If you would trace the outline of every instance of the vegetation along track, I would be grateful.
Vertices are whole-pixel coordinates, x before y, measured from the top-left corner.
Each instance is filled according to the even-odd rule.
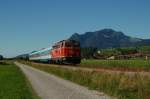
[[[130,75],[137,74],[137,73],[144,76],[150,76],[150,69],[144,70],[142,70],[138,68],[136,69],[137,68],[131,69],[126,69],[128,68],[124,69],[125,68],[121,69],[121,65],[118,69],[118,66],[117,68],[109,67],[111,68],[101,66],[97,67],[89,68],[92,66],[88,67],[90,66],[83,66],[83,64],[79,65],[63,65],[49,64],[38,63],[23,61],[20,62],[31,65],[36,65],[45,66],[49,66],[63,68],[73,70],[79,70],[93,72],[103,72],[112,74],[112,73],[116,74],[120,74],[123,73],[127,75]]]

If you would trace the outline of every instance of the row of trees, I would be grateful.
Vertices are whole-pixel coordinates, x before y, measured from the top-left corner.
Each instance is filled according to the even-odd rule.
[[[1,54],[0,56],[0,60],[3,60],[3,56]]]
[[[29,54],[23,54],[18,56],[17,56],[13,59],[18,59],[25,60],[29,60]]]
[[[97,48],[94,48],[90,47],[88,48],[81,48],[81,57],[84,58],[93,58],[94,55],[97,50]]]
[[[125,56],[129,55],[131,56],[137,54],[143,55],[147,56],[145,55],[150,55],[150,46],[143,46],[139,47],[131,47],[117,48],[100,49],[90,47],[88,48],[82,48],[81,51],[81,57],[84,58],[98,58],[102,57],[103,58],[107,58],[111,56]]]
[[[140,47],[131,47],[117,48],[105,49],[101,50],[101,54],[103,54],[108,55],[106,54],[115,55],[126,55],[139,53],[144,54],[150,54],[150,46],[142,46]]]

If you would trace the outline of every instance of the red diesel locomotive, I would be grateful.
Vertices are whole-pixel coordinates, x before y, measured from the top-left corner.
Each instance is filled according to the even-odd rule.
[[[64,40],[62,41],[61,41],[55,44],[52,48],[51,52],[51,56],[52,60],[56,62],[57,63],[71,63],[76,64],[80,63],[81,59],[80,50],[80,43],[76,41],[72,40]]]
[[[36,61],[47,62],[51,63],[66,64],[79,64],[81,60],[80,49],[80,43],[74,40],[63,40],[59,42],[58,42],[54,45],[51,47],[44,49],[43,49],[39,51],[35,51],[29,55],[29,60]]]

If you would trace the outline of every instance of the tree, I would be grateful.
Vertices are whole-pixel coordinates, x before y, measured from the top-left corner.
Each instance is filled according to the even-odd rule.
[[[126,55],[139,53],[138,52],[136,47],[127,47],[125,48],[117,48],[117,50],[121,52],[122,55]]]
[[[150,54],[150,46],[143,46],[139,47],[139,52],[145,54]]]
[[[94,54],[97,50],[97,48],[89,47],[87,48],[81,48],[81,57],[84,58],[93,58],[94,56],[93,57]]]
[[[119,55],[122,53],[114,48],[110,48],[108,49],[101,49],[101,55],[103,55],[107,57]]]
[[[3,56],[1,54],[0,56],[0,60],[3,60]]]

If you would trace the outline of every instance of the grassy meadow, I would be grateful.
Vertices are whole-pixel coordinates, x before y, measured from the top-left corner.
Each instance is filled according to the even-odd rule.
[[[29,83],[21,71],[18,67],[12,64],[9,64],[4,62],[0,62],[0,99],[39,99],[35,94],[32,89]]]
[[[137,70],[141,70],[150,71],[150,60],[96,60],[92,59],[94,60],[90,59],[92,60],[82,60],[81,64],[79,65],[82,67],[97,68],[114,68],[123,69],[121,70],[126,69]]]
[[[144,76],[137,73],[131,75],[127,75],[124,73],[119,73],[121,74],[116,73],[96,72],[85,71],[77,70],[72,70],[64,68],[55,67],[48,65],[33,64],[29,62],[25,63],[28,64],[33,67],[47,72],[71,81],[87,87],[92,90],[102,91],[103,92],[111,96],[116,97],[119,99],[150,99],[150,76]]]

